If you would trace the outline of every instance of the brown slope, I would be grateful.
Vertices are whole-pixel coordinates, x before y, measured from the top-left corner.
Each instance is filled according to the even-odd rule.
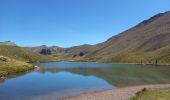
[[[67,48],[46,47],[45,46],[45,52],[50,50],[51,55],[57,56],[58,57],[59,56],[65,60],[82,60],[99,61],[120,62],[137,63],[141,61],[142,60],[150,61],[149,62],[157,59],[164,62],[170,62],[169,58],[170,58],[169,54],[170,49],[169,44],[170,46],[170,12],[164,12],[166,13],[161,13],[154,16],[149,19],[142,22],[130,29],[117,35],[112,37],[106,41],[102,43],[95,45],[84,45]],[[44,48],[44,47],[40,47],[32,49],[35,52],[43,53],[41,52]],[[81,53],[83,53],[83,56],[81,56]]]
[[[122,55],[126,56],[127,55],[132,52],[141,51],[146,52],[151,51],[155,51],[166,46],[170,44],[170,12],[166,12],[154,16],[147,20],[146,20],[134,27],[116,36],[114,36],[105,42],[96,50],[86,56],[86,58],[96,59],[96,60],[100,59],[102,61],[109,60],[120,55],[123,57]]]

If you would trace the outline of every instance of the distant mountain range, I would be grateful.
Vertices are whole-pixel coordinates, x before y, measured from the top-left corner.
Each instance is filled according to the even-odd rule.
[[[4,41],[6,42],[0,42],[0,45],[11,45],[15,46],[17,45],[13,42],[9,41]]]
[[[62,48],[57,46],[53,46],[49,47],[45,45],[34,47],[25,47],[28,49],[32,51],[37,52],[44,55],[52,55],[54,57],[61,58],[59,59],[66,60],[77,59],[77,58],[79,59],[85,57],[85,54],[86,56],[89,52],[91,48],[94,48],[94,45],[89,45],[85,44],[85,45],[70,47],[71,48]]]
[[[102,43],[94,45],[90,45],[86,44],[84,45],[76,46],[69,48],[63,48],[56,46],[49,47],[44,45],[36,47],[25,47],[28,49],[34,52],[36,52],[44,55],[48,55],[59,58],[60,60],[73,61],[95,61],[102,62],[123,63],[158,63],[156,62],[163,63],[170,63],[170,11],[164,13],[160,13],[136,25],[136,26],[129,29],[117,35],[112,37],[106,41]],[[1,42],[0,45],[2,44]]]

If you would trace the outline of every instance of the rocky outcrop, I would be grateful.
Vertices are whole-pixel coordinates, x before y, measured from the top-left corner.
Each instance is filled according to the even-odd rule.
[[[3,56],[0,56],[0,61],[4,62],[8,62],[9,60],[9,59]]]

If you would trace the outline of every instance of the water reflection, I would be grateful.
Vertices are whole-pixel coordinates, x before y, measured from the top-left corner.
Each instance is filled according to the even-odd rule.
[[[38,65],[41,66],[39,72],[43,73],[48,72],[55,73],[64,71],[69,72],[76,74],[79,74],[85,76],[90,76],[92,75],[100,78],[115,86],[119,87],[132,85],[147,84],[169,83],[170,83],[170,66],[163,66],[145,65],[140,65],[122,64],[108,64],[90,63],[72,63],[66,62],[68,63],[59,62],[61,63],[43,63]],[[77,67],[73,67],[73,65],[75,66]]]
[[[3,100],[43,100],[54,99],[60,98],[64,96],[76,95],[82,93],[93,91],[97,91],[107,89],[112,89],[115,87],[111,85],[104,80],[93,75],[88,75],[88,76],[80,74],[76,74],[76,73],[69,71],[71,72],[55,67],[47,67],[49,66],[44,67],[42,66],[39,71],[35,71],[28,73],[23,74],[16,77],[17,75],[12,77],[4,82],[5,83],[0,84],[0,99]]]
[[[0,85],[0,99],[3,100],[45,100],[56,99],[64,96],[75,95],[86,92],[95,91],[106,89],[112,89],[116,87],[120,87],[125,86],[141,84],[147,84],[170,83],[170,67],[168,66],[161,66],[143,65],[139,65],[117,64],[110,64],[88,63],[78,63],[58,62],[54,62],[52,63],[41,63],[37,65],[41,68],[37,71],[33,71],[28,73],[24,73],[17,75],[12,76],[7,80],[1,84]]]

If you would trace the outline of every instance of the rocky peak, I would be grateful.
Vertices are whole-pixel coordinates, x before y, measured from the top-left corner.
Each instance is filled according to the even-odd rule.
[[[134,27],[138,27],[146,25],[154,21],[162,16],[163,16],[168,13],[170,13],[170,11],[166,11],[168,12],[160,13],[159,13],[146,20],[145,20]]]

